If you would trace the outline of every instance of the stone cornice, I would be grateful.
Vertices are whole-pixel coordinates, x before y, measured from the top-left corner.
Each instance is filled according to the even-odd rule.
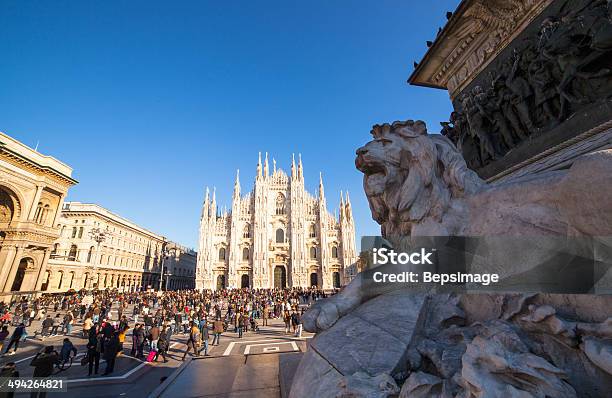
[[[452,99],[462,91],[510,42],[550,4],[553,0],[463,0],[409,78],[409,84],[443,89],[447,89]]]
[[[0,142],[0,160],[29,171],[36,175],[41,175],[47,177],[54,182],[66,190],[70,187],[78,183],[78,181],[69,176],[62,173],[50,167],[39,164],[17,153],[12,151]]]
[[[59,230],[48,227],[28,227],[24,228],[20,226],[19,228],[8,228],[4,230],[6,235],[3,244],[14,244],[19,243],[36,244],[49,247],[55,242],[59,235]]]

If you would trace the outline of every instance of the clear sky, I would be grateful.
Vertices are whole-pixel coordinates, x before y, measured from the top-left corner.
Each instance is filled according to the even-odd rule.
[[[149,229],[188,246],[197,248],[198,223],[205,186],[217,186],[218,202],[230,206],[235,170],[240,168],[243,193],[252,187],[258,151],[268,151],[282,169],[288,170],[292,152],[302,152],[307,189],[314,194],[322,170],[330,211],[339,204],[339,190],[350,190],[358,236],[379,234],[379,227],[371,219],[360,173],[354,167],[354,150],[368,141],[372,124],[407,119],[424,119],[432,132],[439,132],[439,121],[447,120],[451,105],[446,91],[410,86],[405,82],[426,49],[425,40],[433,40],[439,27],[446,23],[445,12],[454,10],[460,0],[414,1],[410,0],[380,1],[335,0],[287,1],[36,1],[2,0],[0,8],[0,130],[21,141],[69,164],[79,184],[70,190],[68,200],[97,203]]]

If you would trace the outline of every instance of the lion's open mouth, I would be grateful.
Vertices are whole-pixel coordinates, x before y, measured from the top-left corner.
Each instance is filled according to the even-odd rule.
[[[371,176],[377,174],[381,174],[385,175],[386,171],[383,166],[374,162],[368,162],[362,155],[358,155],[355,161],[356,168],[367,176]]]

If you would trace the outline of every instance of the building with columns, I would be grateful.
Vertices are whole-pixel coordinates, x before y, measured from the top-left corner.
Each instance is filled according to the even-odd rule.
[[[132,222],[98,205],[78,202],[65,202],[59,220],[60,236],[53,246],[48,268],[44,274],[41,290],[45,292],[56,292],[86,288],[111,289],[115,288],[126,291],[133,291],[144,287],[159,288],[161,270],[161,257],[166,241],[164,237],[139,226]]]
[[[41,153],[0,132],[0,296],[0,300],[10,300],[11,292],[31,292],[39,290],[46,272],[54,241],[58,238],[60,230],[58,223],[62,204],[69,188],[78,182],[71,177],[72,169],[61,161]]]
[[[195,289],[195,278],[197,257],[197,253],[192,249],[180,245],[170,241],[166,246],[167,252],[164,263],[164,285],[166,289],[172,290]]]
[[[350,199],[340,194],[339,214],[335,216],[328,212],[322,176],[319,181],[318,196],[314,197],[305,190],[301,156],[297,164],[292,158],[290,175],[277,168],[275,160],[270,172],[267,153],[263,163],[259,154],[253,190],[242,195],[238,172],[234,186],[231,211],[218,211],[214,190],[211,196],[207,187],[200,220],[199,245],[196,278],[196,289],[210,289],[250,287],[257,288],[301,287],[316,286],[326,289],[343,286],[349,277],[345,270],[357,260],[355,245],[355,230]]]

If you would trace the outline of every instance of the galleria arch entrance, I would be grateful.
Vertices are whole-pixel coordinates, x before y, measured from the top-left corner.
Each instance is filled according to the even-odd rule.
[[[274,272],[274,288],[279,288],[283,289],[286,288],[286,270],[284,266],[279,265],[275,267]]]
[[[30,258],[23,258],[20,262],[12,284],[11,291],[18,291],[21,289],[23,281],[25,277],[26,271],[28,267],[33,268],[33,260]]]
[[[241,288],[249,288],[250,286],[250,279],[248,274],[243,274],[241,277]]]

